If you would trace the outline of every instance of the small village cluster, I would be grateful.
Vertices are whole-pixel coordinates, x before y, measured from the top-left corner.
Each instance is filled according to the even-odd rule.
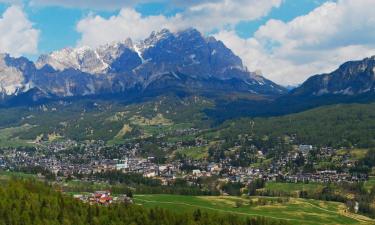
[[[74,198],[84,202],[92,205],[96,204],[103,205],[109,205],[113,203],[119,203],[132,204],[133,202],[132,198],[129,197],[125,195],[112,196],[110,190],[105,190],[107,191],[97,191],[93,193],[85,194],[77,194],[73,195]]]

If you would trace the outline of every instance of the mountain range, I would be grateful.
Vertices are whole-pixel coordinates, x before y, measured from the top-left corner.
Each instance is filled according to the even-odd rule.
[[[154,32],[146,39],[134,44],[130,38],[122,42],[104,45],[97,48],[84,47],[76,48],[67,48],[45,55],[41,55],[35,64],[24,57],[14,58],[6,54],[0,55],[0,87],[1,99],[4,103],[15,97],[32,93],[32,100],[37,100],[41,98],[56,98],[110,94],[142,93],[146,92],[173,89],[180,89],[187,92],[212,91],[220,91],[229,92],[233,91],[272,96],[285,93],[286,89],[253,72],[249,72],[243,64],[241,59],[237,56],[221,42],[212,37],[205,38],[196,29],[188,29],[183,31],[175,33],[165,30]]]
[[[197,29],[193,28],[174,33],[164,29],[158,32],[154,32],[147,38],[138,42],[134,42],[129,38],[122,41],[93,48],[89,47],[67,48],[45,55],[41,55],[35,63],[24,57],[14,58],[7,54],[0,54],[0,104],[37,102],[42,99],[56,99],[72,97],[111,95],[115,94],[124,96],[163,93],[170,91],[191,94],[201,93],[205,94],[238,93],[274,99],[283,98],[310,97],[319,97],[327,95],[350,96],[373,93],[375,88],[375,57],[367,58],[363,60],[345,63],[332,73],[312,76],[300,86],[289,91],[285,88],[267,79],[255,72],[250,72],[243,64],[242,60],[221,42],[213,37],[204,37]]]

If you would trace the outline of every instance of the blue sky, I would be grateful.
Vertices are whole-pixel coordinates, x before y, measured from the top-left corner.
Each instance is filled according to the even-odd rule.
[[[106,43],[123,40],[128,37],[136,41],[145,38],[153,30],[159,30],[165,27],[173,31],[190,27],[195,27],[205,35],[212,35],[221,40],[243,59],[244,63],[252,70],[261,70],[265,76],[283,84],[298,84],[312,74],[316,73],[329,72],[345,60],[362,58],[373,54],[372,32],[357,38],[349,34],[375,28],[369,9],[375,6],[374,0],[339,0],[335,1],[319,0],[195,0],[188,1],[180,0],[27,0],[0,0],[0,32],[8,34],[0,39],[0,52],[10,52],[13,56],[24,55],[34,60],[40,55],[69,46],[73,47],[85,45],[94,47]],[[14,30],[12,24],[18,24]],[[337,43],[338,37],[342,45]]]

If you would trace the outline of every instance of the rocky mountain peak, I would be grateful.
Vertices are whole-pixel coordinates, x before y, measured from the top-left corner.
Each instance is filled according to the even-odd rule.
[[[190,28],[176,32],[176,36],[180,37],[181,38],[185,38],[185,40],[203,39],[206,39],[197,29],[193,28]]]
[[[153,31],[148,38],[147,38],[142,42],[148,45],[152,45],[158,42],[163,39],[168,38],[168,37],[174,35],[167,29],[163,29],[159,31]]]

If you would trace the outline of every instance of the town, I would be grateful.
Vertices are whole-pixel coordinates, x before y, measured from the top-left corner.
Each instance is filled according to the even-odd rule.
[[[141,148],[139,143],[119,145],[114,147],[107,147],[103,141],[88,141],[79,143],[72,140],[43,142],[32,148],[7,148],[1,150],[0,164],[1,170],[30,172],[31,171],[51,177],[56,180],[73,179],[78,179],[86,181],[105,181],[105,177],[91,176],[95,174],[99,174],[116,171],[126,174],[139,174],[146,178],[159,180],[161,185],[171,185],[178,179],[182,179],[192,186],[197,186],[197,180],[201,178],[214,178],[225,183],[239,183],[245,186],[258,179],[266,181],[274,181],[295,183],[299,182],[334,183],[366,181],[367,174],[350,172],[350,168],[356,164],[347,154],[337,155],[337,149],[327,147],[317,148],[311,145],[299,145],[293,150],[281,157],[272,159],[266,166],[260,163],[247,166],[235,166],[231,157],[224,157],[214,161],[210,161],[206,158],[200,160],[187,158],[159,161],[154,157],[141,157]],[[309,168],[308,165],[316,164],[318,160],[331,160],[334,159],[341,171],[329,169],[310,171],[302,168]],[[262,151],[256,151],[256,157],[260,160],[267,161]],[[207,145],[204,140],[197,140],[192,147]],[[89,197],[79,196],[86,201],[92,201]],[[318,158],[310,162],[312,153]],[[220,190],[223,195],[226,191]]]

